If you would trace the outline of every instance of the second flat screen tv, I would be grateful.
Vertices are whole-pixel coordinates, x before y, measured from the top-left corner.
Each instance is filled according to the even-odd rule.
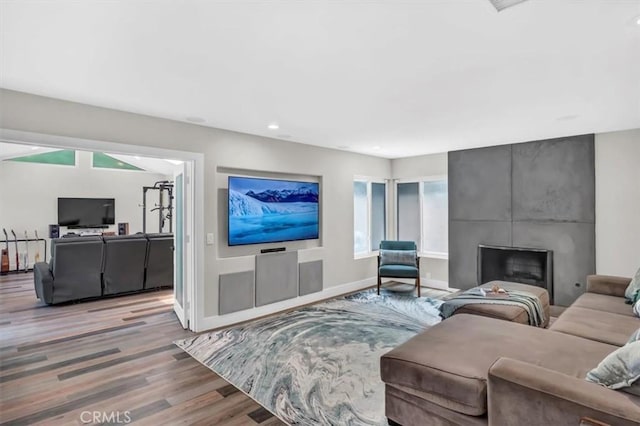
[[[228,180],[228,242],[229,246],[291,241],[296,240],[317,239],[319,235],[319,183],[310,182],[279,180],[230,176]]]
[[[105,228],[109,225],[115,224],[115,200],[112,198],[58,198],[58,225],[73,228]]]

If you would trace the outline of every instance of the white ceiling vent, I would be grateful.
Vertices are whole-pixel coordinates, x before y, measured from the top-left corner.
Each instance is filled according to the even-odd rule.
[[[526,1],[527,0],[490,0],[490,1],[498,11],[499,11]]]

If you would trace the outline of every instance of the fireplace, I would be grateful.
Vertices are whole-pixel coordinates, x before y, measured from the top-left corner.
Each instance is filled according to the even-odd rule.
[[[480,284],[495,280],[509,281],[538,286],[547,289],[551,301],[553,301],[553,251],[544,249],[508,247],[499,246],[479,245],[478,250],[477,268],[478,282]]]

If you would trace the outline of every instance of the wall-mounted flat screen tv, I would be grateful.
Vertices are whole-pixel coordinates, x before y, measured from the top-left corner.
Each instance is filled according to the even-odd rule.
[[[115,200],[112,198],[58,198],[58,225],[73,228],[97,228],[104,227],[115,224]]]
[[[241,177],[230,176],[228,180],[228,242],[229,246],[291,241],[296,240],[317,239],[319,235],[319,183],[309,182]]]

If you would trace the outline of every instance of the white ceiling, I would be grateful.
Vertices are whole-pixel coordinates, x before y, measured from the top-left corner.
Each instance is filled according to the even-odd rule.
[[[182,121],[194,116],[205,120],[204,125],[391,158],[567,135],[609,131],[640,127],[640,24],[640,0],[530,0],[499,12],[486,0],[296,0],[72,1],[1,0],[0,87]],[[280,130],[268,130],[268,123],[279,122]]]

